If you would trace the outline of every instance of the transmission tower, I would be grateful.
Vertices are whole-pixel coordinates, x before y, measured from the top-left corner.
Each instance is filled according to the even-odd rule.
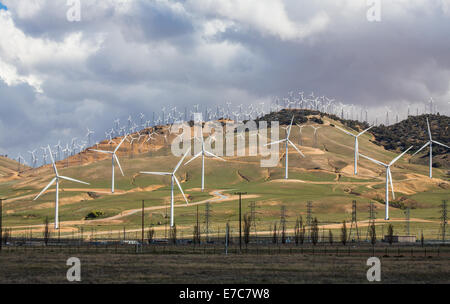
[[[442,236],[442,241],[445,242],[446,240],[446,233],[448,221],[447,208],[447,200],[443,200],[442,202],[441,209],[441,218],[440,216],[441,221],[440,236]]]
[[[352,203],[352,220],[349,234],[349,238],[351,241],[352,237],[353,225],[355,225],[356,234],[357,238],[357,242],[359,243],[360,239],[359,235],[359,231],[357,223],[357,215],[356,204],[356,200],[353,200]]]
[[[256,202],[252,201],[249,206],[250,210],[250,216],[251,224],[254,230],[255,236],[257,235],[257,230],[256,221],[258,220],[257,217],[257,213],[256,208],[260,208],[256,206]]]

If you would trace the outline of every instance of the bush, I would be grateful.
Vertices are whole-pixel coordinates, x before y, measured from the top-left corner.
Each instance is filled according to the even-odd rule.
[[[92,210],[85,218],[85,220],[89,220],[98,218],[104,215],[104,212],[99,210]]]

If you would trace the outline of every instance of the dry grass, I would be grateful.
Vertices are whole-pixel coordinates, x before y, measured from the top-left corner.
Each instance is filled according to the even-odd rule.
[[[46,251],[33,249],[8,252],[0,253],[0,283],[66,283],[67,259],[73,256],[80,258],[82,265],[82,283],[230,283],[367,283],[366,276],[366,261],[368,257],[367,253],[346,255],[342,247],[340,256],[331,253],[323,255],[301,254],[231,254],[227,256],[223,254],[163,254],[162,250],[156,254],[149,253],[141,254],[131,253],[133,249],[116,254],[110,249],[110,253],[96,253],[93,249],[81,252],[61,252],[60,250],[47,248]],[[425,256],[418,252],[412,257],[405,253],[396,257],[393,250],[389,257],[380,257],[382,268],[382,283],[450,283],[450,270],[449,255],[436,256],[435,252]]]

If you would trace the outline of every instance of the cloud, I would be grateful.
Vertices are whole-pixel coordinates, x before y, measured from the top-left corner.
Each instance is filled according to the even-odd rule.
[[[370,108],[371,120],[383,120],[386,105],[404,117],[409,103],[413,112],[419,107],[422,112],[428,97],[433,96],[439,111],[449,114],[450,86],[450,69],[448,29],[450,25],[449,0],[382,1],[382,22],[372,24],[366,20],[367,1],[341,0],[302,1],[296,0],[215,0],[186,0],[180,1],[158,0],[82,0],[81,22],[68,22],[66,1],[40,0],[3,0],[8,10],[0,10],[1,37],[0,44],[0,150],[15,153],[50,143],[69,141],[73,137],[84,138],[86,125],[96,130],[96,140],[101,138],[117,116],[124,122],[129,114],[135,118],[142,111],[148,120],[160,116],[162,108],[176,106],[181,112],[195,104],[211,109],[231,101],[235,104],[269,104],[274,96],[284,96],[290,91],[301,90],[334,97],[339,101]]]

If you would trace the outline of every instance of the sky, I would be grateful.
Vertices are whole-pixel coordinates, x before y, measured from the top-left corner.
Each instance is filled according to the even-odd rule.
[[[1,0],[0,17],[0,153],[15,157],[20,153],[28,159],[27,151],[60,141],[63,145],[74,137],[84,138],[87,127],[94,129],[96,140],[104,138],[104,132],[112,127],[114,119],[120,118],[123,124],[130,114],[135,120],[142,111],[148,120],[154,112],[160,113],[162,107],[177,106],[180,110],[195,104],[212,106],[223,105],[229,101],[235,104],[268,104],[276,97],[285,97],[291,91],[315,92],[317,96],[325,95],[347,104],[359,105],[369,109],[369,114],[383,121],[386,108],[404,118],[409,104],[413,113],[422,111],[431,96],[439,112],[449,115],[450,87],[450,0],[380,0],[380,22],[368,22],[367,13],[374,6],[366,0],[182,0],[80,0],[80,21],[70,22],[68,16],[76,1],[34,0]]]

